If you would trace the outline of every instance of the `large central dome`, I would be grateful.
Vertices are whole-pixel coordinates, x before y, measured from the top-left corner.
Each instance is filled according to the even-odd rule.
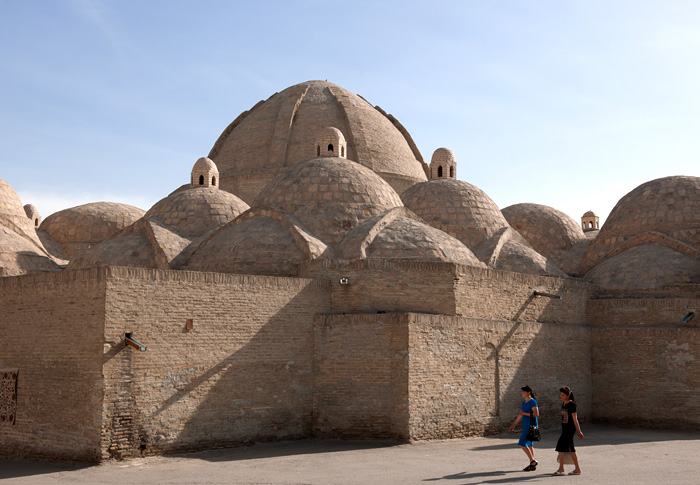
[[[221,188],[235,194],[250,204],[265,185],[284,168],[315,157],[314,141],[323,128],[333,126],[339,129],[347,138],[348,158],[374,171],[400,193],[413,184],[427,180],[423,160],[408,132],[390,115],[373,106],[361,97],[329,82],[309,81],[288,88],[255,105],[252,109],[241,114],[221,135],[210,152],[209,158],[213,159],[221,172]]]

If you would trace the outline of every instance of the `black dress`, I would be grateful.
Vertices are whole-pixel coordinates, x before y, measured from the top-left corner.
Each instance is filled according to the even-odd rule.
[[[562,432],[557,442],[555,450],[558,452],[575,452],[574,441],[574,437],[576,433],[576,427],[574,423],[572,414],[577,412],[577,407],[575,402],[571,401],[565,404],[561,407],[562,423]]]

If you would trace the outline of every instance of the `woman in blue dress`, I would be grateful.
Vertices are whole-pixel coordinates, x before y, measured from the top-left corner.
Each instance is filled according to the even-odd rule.
[[[532,415],[536,426],[538,421],[539,411],[537,402],[535,399],[535,394],[527,384],[521,388],[523,401],[521,406],[521,410],[518,416],[510,427],[510,432],[514,431],[518,423],[522,420],[522,432],[518,443],[529,459],[529,465],[522,470],[527,471],[535,471],[538,464],[536,459],[532,441],[527,441],[527,436],[530,425],[530,415]]]

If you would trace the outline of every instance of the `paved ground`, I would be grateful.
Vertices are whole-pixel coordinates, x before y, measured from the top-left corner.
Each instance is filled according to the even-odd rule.
[[[528,463],[525,455],[516,445],[517,434],[507,434],[494,437],[425,442],[410,444],[310,440],[258,445],[240,448],[161,457],[152,457],[124,462],[112,462],[96,466],[74,464],[0,460],[0,479],[3,483],[46,484],[64,483],[101,484],[139,484],[152,483],[175,484],[198,483],[235,484],[450,484],[551,483],[556,482],[610,484],[700,484],[700,433],[634,430],[583,425],[585,440],[576,442],[584,475],[555,477],[549,474],[556,469],[554,446],[559,433],[553,431],[544,433],[542,442],[536,446],[539,466],[536,472],[519,471]]]

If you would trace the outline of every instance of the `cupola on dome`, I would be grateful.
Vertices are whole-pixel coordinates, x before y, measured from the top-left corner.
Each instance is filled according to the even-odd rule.
[[[197,160],[192,170],[191,179],[191,187],[219,187],[219,172],[217,166],[210,158],[202,157]]]
[[[316,156],[330,157],[347,158],[347,144],[343,135],[337,128],[331,127],[325,127],[319,134],[316,140]]]

